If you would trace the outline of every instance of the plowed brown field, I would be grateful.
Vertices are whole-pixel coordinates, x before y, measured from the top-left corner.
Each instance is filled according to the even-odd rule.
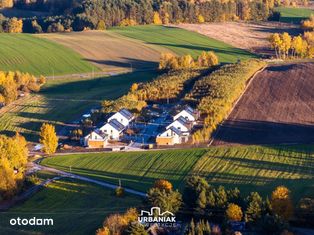
[[[227,119],[221,126],[217,132],[213,145],[230,144],[267,144],[290,143],[314,143],[314,63],[299,63],[297,64],[272,65],[255,77],[255,78],[237,104]]]

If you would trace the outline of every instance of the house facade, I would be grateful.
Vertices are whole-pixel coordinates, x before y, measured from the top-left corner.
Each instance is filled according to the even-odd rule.
[[[109,139],[115,140],[119,140],[122,133],[125,128],[125,126],[116,119],[111,119],[110,121],[105,124],[105,125],[100,128],[101,133],[102,133],[107,136],[108,136]]]
[[[92,132],[91,133],[84,137],[83,141],[83,145],[86,147],[91,148],[104,148],[108,143],[108,138],[98,130],[96,130]]]
[[[189,106],[186,107],[186,108],[173,117],[173,120],[176,120],[182,116],[183,117],[188,121],[193,123],[194,125],[197,120],[198,120],[199,116],[199,112],[197,111],[196,111]]]
[[[117,112],[108,119],[108,123],[112,120],[116,119],[118,121],[123,125],[125,126],[125,127],[129,125],[132,120],[134,120],[134,118],[133,114],[126,109],[122,109],[118,112]]]
[[[161,145],[172,145],[184,143],[186,142],[188,138],[179,130],[173,126],[171,127],[156,137],[156,144],[160,146]]]
[[[181,131],[183,135],[189,135],[189,133],[192,127],[190,123],[188,123],[188,122],[184,117],[180,116],[178,119],[174,120],[171,124],[166,127],[166,129],[168,129],[172,127],[173,127]]]

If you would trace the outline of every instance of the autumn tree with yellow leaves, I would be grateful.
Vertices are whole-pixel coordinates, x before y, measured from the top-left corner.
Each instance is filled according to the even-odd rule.
[[[14,1],[12,0],[0,0],[0,8],[10,8],[14,6]]]
[[[272,48],[275,50],[276,57],[280,59],[297,58],[313,58],[314,54],[314,32],[305,32],[303,36],[303,38],[301,35],[292,37],[286,32],[282,34],[277,33],[273,34],[272,34],[269,40]]]
[[[159,65],[159,69],[168,69],[172,70],[179,69],[203,68],[204,67],[206,68],[218,65],[219,61],[219,60],[216,54],[212,51],[207,52],[203,51],[199,57],[195,61],[192,56],[188,54],[187,55],[179,56],[179,57],[174,55],[170,53],[162,53]]]
[[[308,18],[310,19],[304,20],[301,24],[301,28],[306,31],[313,31],[314,29],[314,15],[312,15]]]
[[[161,25],[162,23],[162,21],[158,12],[155,11],[153,17],[153,23],[156,25]]]
[[[40,137],[40,142],[43,146],[43,151],[47,154],[51,154],[55,153],[58,145],[58,138],[56,134],[55,128],[53,125],[46,123],[44,123],[41,128]]]
[[[0,71],[0,102],[3,102],[4,104],[8,104],[12,102],[17,99],[20,92],[30,93],[31,92],[38,92],[43,84],[45,84],[46,80],[46,79],[42,76],[38,78],[32,75],[27,73],[13,72],[6,72]]]
[[[2,135],[0,135],[0,199],[6,199],[11,198],[15,194],[16,194],[21,187],[25,176],[25,172],[26,166],[28,159],[28,154],[27,143],[24,137],[23,137],[17,133],[14,137],[10,138]]]
[[[17,19],[16,17],[12,17],[14,18],[10,18],[7,22],[6,20],[6,24],[4,28],[6,29],[6,32],[11,33],[22,33],[23,29],[23,23],[22,19]]]
[[[292,217],[293,213],[293,205],[292,201],[290,197],[290,193],[289,189],[284,186],[279,186],[272,192],[271,199],[271,207],[274,213],[281,217],[283,219],[287,221]]]
[[[230,203],[228,206],[227,211],[226,209],[226,214],[227,218],[231,221],[241,221],[243,216],[243,213],[241,207],[233,203]]]

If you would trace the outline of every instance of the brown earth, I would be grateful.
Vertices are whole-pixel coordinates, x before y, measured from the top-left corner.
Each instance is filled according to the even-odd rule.
[[[231,144],[267,144],[290,143],[314,143],[314,63],[299,63],[297,64],[290,64],[272,65],[256,76],[227,119],[220,127],[217,132],[213,143],[214,145]]]
[[[166,49],[153,45],[148,45],[142,42],[127,38],[112,32],[106,31],[86,31],[82,32],[59,33],[47,34],[38,34],[37,37],[45,38],[54,41],[72,49],[82,55],[83,58],[105,71],[116,71],[134,69],[139,69],[143,70],[148,69],[155,68],[160,58],[160,54]]]
[[[197,32],[204,35],[224,42],[236,47],[247,50],[254,53],[267,55],[268,56],[274,53],[269,49],[270,47],[268,40],[271,34],[276,33],[288,32],[293,35],[297,35],[301,32],[298,26],[284,23],[276,22],[245,23],[243,22],[225,22],[221,23],[197,24],[179,24],[178,27]]]

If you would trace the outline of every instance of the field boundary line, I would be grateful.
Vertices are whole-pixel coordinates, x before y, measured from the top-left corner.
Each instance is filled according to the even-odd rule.
[[[237,105],[242,98],[244,94],[245,94],[247,90],[250,86],[252,82],[253,82],[257,75],[264,71],[268,66],[268,64],[267,64],[253,74],[250,79],[249,79],[247,84],[243,92],[242,93],[234,103],[232,106],[231,110],[228,113],[224,118],[222,122],[218,126],[215,132],[208,145],[209,146],[211,146],[219,132],[220,128],[229,117],[234,110]]]

